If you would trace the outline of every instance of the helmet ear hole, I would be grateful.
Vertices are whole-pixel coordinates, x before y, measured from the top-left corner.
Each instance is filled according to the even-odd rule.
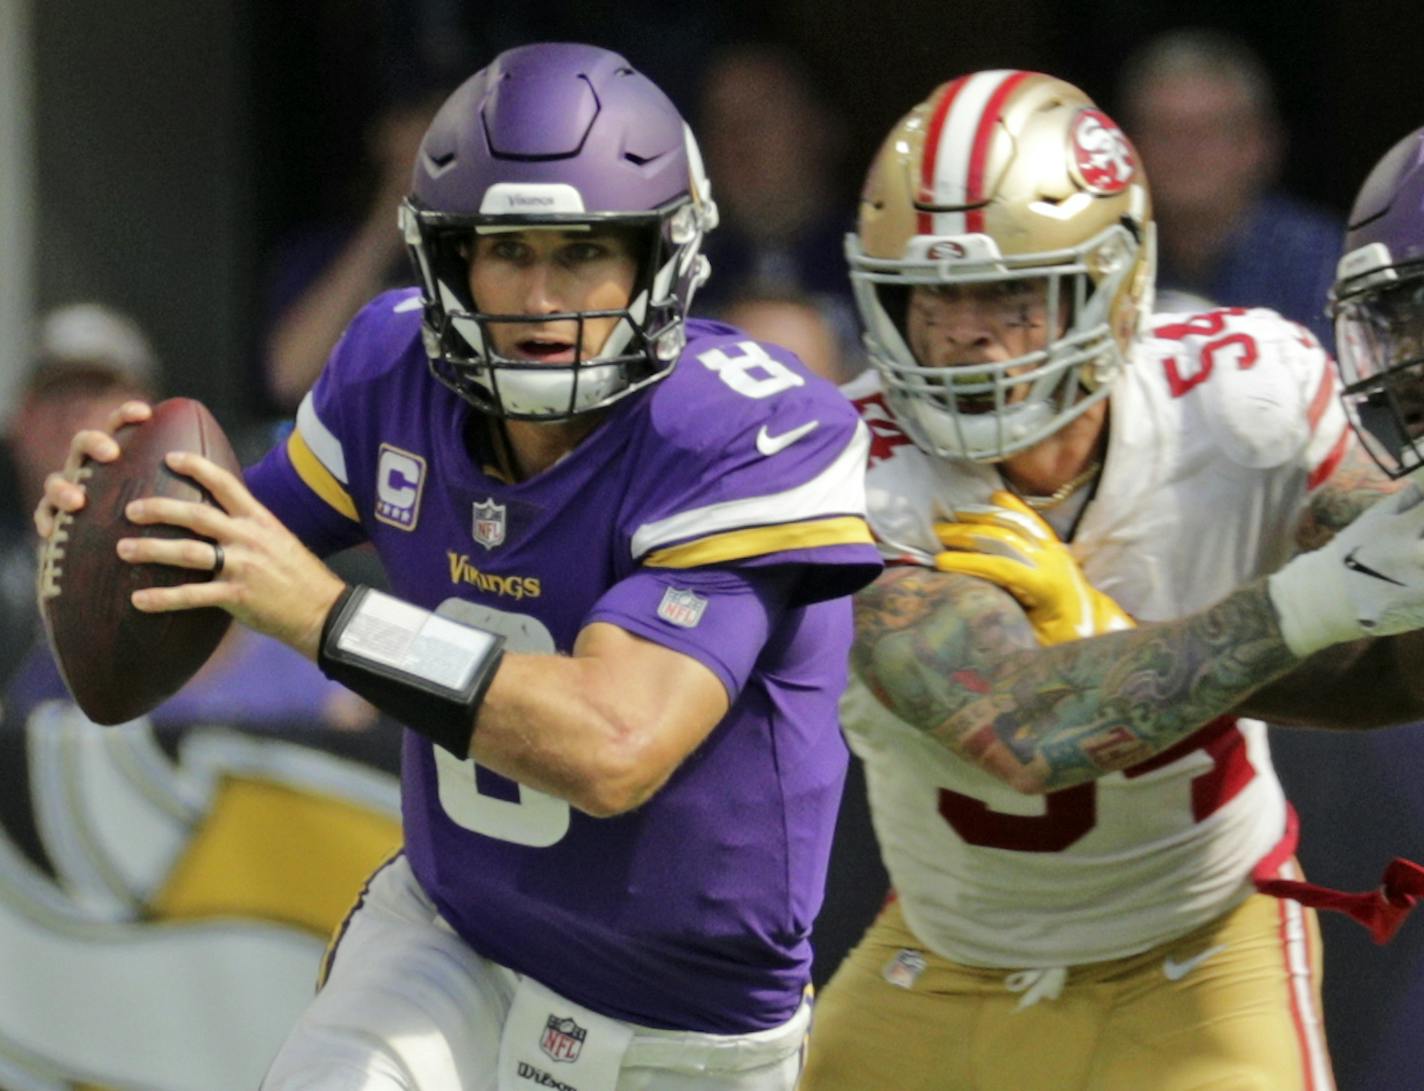
[[[432,232],[427,243],[427,252],[432,276],[442,289],[465,310],[473,311],[475,307],[469,285],[471,264],[474,248],[473,234],[469,229],[459,230],[444,230]]]

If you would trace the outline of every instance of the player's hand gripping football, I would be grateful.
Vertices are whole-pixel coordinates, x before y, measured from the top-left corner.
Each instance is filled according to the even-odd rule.
[[[285,642],[314,659],[326,614],[343,588],[343,582],[252,496],[240,478],[190,451],[167,455],[168,467],[203,486],[217,505],[154,497],[131,500],[124,513],[135,524],[166,524],[181,527],[209,540],[126,537],[118,543],[119,559],[132,564],[155,563],[214,573],[210,580],[133,592],[133,606],[149,613],[214,606],[227,610],[240,623]],[[84,458],[112,462],[121,452],[111,433],[123,424],[148,420],[152,409],[142,402],[128,402],[115,411],[104,430],[85,430],[74,436],[63,470],[50,474],[34,516],[37,530],[46,539],[54,531],[56,511],[75,512],[84,506],[85,490],[76,480]]]
[[[1301,658],[1327,646],[1367,636],[1386,636],[1424,627],[1424,494],[1417,476],[1400,491],[1382,497],[1320,549],[1296,557],[1268,579],[1268,587],[1285,643]]]
[[[75,434],[71,441],[63,468],[47,474],[44,489],[33,516],[38,534],[43,539],[49,539],[55,529],[57,512],[77,512],[85,503],[85,490],[78,482],[80,468],[86,458],[108,463],[119,456],[120,448],[111,434],[123,425],[148,420],[153,412],[147,403],[135,400],[124,403],[111,413],[103,429],[86,429]]]
[[[1093,588],[1071,553],[1042,518],[1010,492],[998,491],[991,498],[991,504],[964,507],[955,511],[956,522],[937,523],[934,530],[945,549],[934,558],[938,570],[972,575],[1000,586],[1021,604],[1041,644],[1056,644],[1132,627],[1134,623],[1115,601]]]

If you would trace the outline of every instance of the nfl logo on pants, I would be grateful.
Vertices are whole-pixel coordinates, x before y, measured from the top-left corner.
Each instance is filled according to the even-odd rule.
[[[572,1062],[577,1060],[583,1043],[588,1032],[571,1018],[560,1018],[550,1013],[540,1044],[541,1050],[554,1061],[563,1062]]]

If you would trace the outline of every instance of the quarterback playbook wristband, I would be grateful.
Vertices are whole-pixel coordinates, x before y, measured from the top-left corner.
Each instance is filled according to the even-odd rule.
[[[502,660],[504,637],[446,618],[360,584],[346,587],[330,610],[324,623],[317,663],[323,673],[372,703],[375,707],[462,759],[468,758],[475,714]]]

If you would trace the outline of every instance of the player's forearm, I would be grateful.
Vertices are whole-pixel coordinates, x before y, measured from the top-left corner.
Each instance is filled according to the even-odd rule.
[[[1142,762],[1184,739],[1299,662],[1282,641],[1271,602],[1261,584],[1238,592],[1209,610],[1180,621],[1049,647],[1038,647],[1020,612],[992,587],[962,578],[950,585],[914,573],[897,581],[883,581],[858,600],[855,670],[901,719],[1019,790],[1034,793],[1058,790]]]
[[[1284,726],[1345,730],[1364,730],[1419,721],[1424,718],[1424,633],[1417,632],[1333,646],[1306,659],[1284,676],[1252,694],[1234,711]]]
[[[610,695],[599,663],[578,657],[507,654],[478,712],[469,756],[491,769],[531,787],[566,800],[589,814],[606,818],[640,805],[660,787],[677,762],[670,754],[664,755],[656,710],[635,707]]]

